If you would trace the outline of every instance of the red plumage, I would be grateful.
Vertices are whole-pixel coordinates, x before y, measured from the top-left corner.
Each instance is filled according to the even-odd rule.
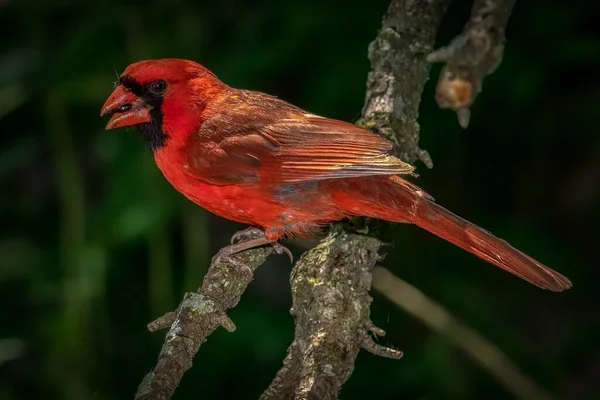
[[[196,204],[221,217],[262,228],[265,236],[232,246],[231,252],[281,239],[285,236],[304,235],[314,231],[324,224],[350,216],[367,216],[391,221],[413,223],[473,254],[542,288],[559,291],[572,287],[567,278],[543,265],[493,235],[444,209],[418,187],[399,176],[413,173],[414,168],[390,154],[392,146],[388,140],[349,123],[316,116],[279,99],[262,93],[231,88],[199,64],[181,59],[145,60],[130,65],[121,76],[113,93],[103,107],[102,113],[114,113],[106,128],[136,125],[153,150],[158,167],[173,186]]]

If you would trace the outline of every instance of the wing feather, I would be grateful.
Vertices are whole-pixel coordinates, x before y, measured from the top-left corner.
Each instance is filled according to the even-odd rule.
[[[203,123],[197,134],[192,137],[187,149],[187,171],[198,178],[216,184],[226,184],[250,182],[259,180],[265,183],[289,183],[316,180],[381,175],[410,174],[415,168],[388,153],[392,150],[391,142],[380,136],[350,123],[309,114],[277,98],[254,92],[239,91],[235,104],[220,107],[220,112],[214,114]]]

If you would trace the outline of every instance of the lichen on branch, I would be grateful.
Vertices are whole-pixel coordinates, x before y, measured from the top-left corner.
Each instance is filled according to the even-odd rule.
[[[227,310],[237,305],[248,284],[252,281],[254,270],[263,263],[274,250],[270,247],[247,250],[228,259],[219,259],[212,263],[198,291],[194,293],[186,293],[182,302],[176,311],[168,313],[149,324],[149,330],[154,331],[170,327],[156,364],[152,371],[148,373],[140,384],[135,396],[135,400],[170,399],[186,371],[192,366],[192,361],[201,345],[212,332],[220,326],[231,332],[235,330],[235,325],[226,315]]]
[[[263,395],[262,400],[287,398],[302,399],[328,399],[335,398],[342,385],[349,377],[353,370],[356,357],[362,348],[381,350],[381,355],[401,357],[401,353],[372,343],[368,333],[374,331],[383,334],[381,330],[372,326],[369,319],[371,271],[379,258],[378,251],[381,242],[374,238],[346,233],[340,229],[334,229],[318,246],[305,253],[296,265],[290,279],[293,300],[292,313],[295,318],[295,338],[289,349],[283,367]]]
[[[366,128],[373,129],[394,141],[396,153],[401,159],[409,163],[419,160],[431,169],[433,164],[429,154],[418,146],[420,127],[417,123],[422,92],[429,75],[431,66],[426,60],[426,55],[432,51],[437,31],[451,0],[428,1],[424,0],[392,0],[382,23],[382,27],[374,41],[370,44],[368,54],[372,70],[368,75],[366,97],[361,119],[356,123]]]

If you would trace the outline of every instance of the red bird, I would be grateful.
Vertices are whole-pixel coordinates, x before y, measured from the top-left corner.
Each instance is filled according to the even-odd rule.
[[[153,151],[156,163],[168,181],[190,200],[218,216],[254,226],[237,234],[231,239],[241,241],[225,248],[220,255],[228,255],[253,247],[271,243],[281,252],[285,248],[276,241],[286,236],[301,236],[313,232],[326,223],[350,216],[366,216],[395,222],[412,223],[501,268],[545,289],[561,291],[573,286],[567,278],[514,248],[509,244],[436,204],[431,196],[400,176],[413,173],[413,167],[390,154],[392,143],[376,134],[349,123],[313,115],[280,99],[262,93],[230,88],[203,66],[184,59],[161,59],[142,61],[129,65],[119,79],[114,90],[102,108],[101,115],[112,113],[106,129],[135,126]]]

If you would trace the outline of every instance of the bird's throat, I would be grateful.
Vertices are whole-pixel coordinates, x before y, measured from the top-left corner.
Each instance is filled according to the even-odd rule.
[[[136,125],[139,134],[152,150],[154,153],[166,145],[167,136],[163,129],[163,113],[159,107],[155,107],[150,111],[151,117],[150,122]]]

